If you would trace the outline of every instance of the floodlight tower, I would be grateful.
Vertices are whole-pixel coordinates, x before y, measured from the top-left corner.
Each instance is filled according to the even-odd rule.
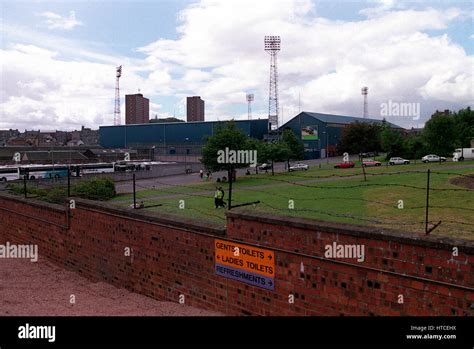
[[[119,125],[121,124],[120,101],[119,78],[120,79],[122,71],[122,66],[120,66],[116,68],[116,77],[115,98],[114,119],[114,125]]]
[[[246,99],[248,103],[248,120],[250,120],[252,119],[252,115],[251,102],[255,101],[254,100],[254,94],[247,94],[246,97]]]
[[[278,91],[278,85],[277,62],[277,54],[280,50],[280,42],[281,44],[280,36],[265,36],[264,43],[265,51],[270,54],[270,71],[269,94],[269,130],[273,130],[278,129],[279,110]]]
[[[368,118],[368,102],[367,98],[368,92],[368,87],[362,87],[361,89],[361,93],[364,97],[363,108],[363,116],[364,118]]]

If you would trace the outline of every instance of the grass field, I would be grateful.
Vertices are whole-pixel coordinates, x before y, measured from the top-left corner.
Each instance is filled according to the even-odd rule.
[[[305,172],[270,174],[262,174],[240,177],[234,184],[232,205],[260,201],[260,204],[247,206],[250,210],[269,212],[279,216],[295,216],[413,231],[423,234],[424,229],[427,174],[426,169],[431,168],[429,222],[443,222],[430,234],[474,239],[474,191],[449,183],[452,179],[463,175],[474,174],[474,169],[445,169],[454,164],[416,164],[404,166],[366,168],[366,182],[360,168],[335,170],[326,165]],[[185,185],[141,190],[137,187],[137,201],[144,200],[145,206],[162,205],[142,209],[150,213],[163,212],[188,216],[225,225],[225,210],[213,208],[213,195],[216,183],[205,182],[201,184]],[[122,194],[110,202],[122,207],[129,206],[132,201],[132,194]],[[294,209],[289,209],[289,199],[294,201]],[[180,200],[184,200],[184,209],[178,208]],[[225,184],[226,194],[226,201],[228,197],[227,184]],[[403,200],[403,208],[399,208],[400,200]],[[412,173],[398,173],[405,171],[417,171]]]

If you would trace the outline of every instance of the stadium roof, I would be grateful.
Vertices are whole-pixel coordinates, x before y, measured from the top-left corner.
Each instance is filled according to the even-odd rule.
[[[290,121],[302,114],[319,120],[325,123],[340,124],[344,125],[352,123],[357,121],[362,122],[380,124],[384,121],[383,120],[366,118],[339,115],[308,112],[303,111],[292,119]],[[388,125],[392,128],[402,129],[404,128],[386,121]],[[281,127],[286,126],[286,123],[282,126]]]

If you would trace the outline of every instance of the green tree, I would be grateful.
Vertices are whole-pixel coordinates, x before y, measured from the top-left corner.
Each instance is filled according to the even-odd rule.
[[[381,147],[382,151],[386,152],[386,159],[396,156],[404,156],[405,152],[405,143],[403,138],[400,132],[394,131],[389,128],[390,127],[385,127],[380,135],[381,143]]]
[[[274,163],[278,161],[285,161],[289,156],[291,152],[286,143],[280,142],[264,142],[262,149],[262,158],[266,162],[271,162],[272,166],[272,175],[274,175]]]
[[[383,127],[380,125],[362,122],[354,122],[344,127],[342,134],[340,145],[340,150],[352,154],[357,154],[362,152],[375,151],[381,150],[380,139],[380,135]]]
[[[407,138],[405,141],[405,147],[404,145],[405,151],[403,157],[409,159],[419,159],[423,156],[425,155],[426,151],[425,149],[426,147],[421,136],[415,135],[417,136],[412,136]]]
[[[265,149],[264,148],[266,143],[261,140],[258,140],[254,138],[249,138],[247,141],[247,149],[256,150],[257,152],[257,164],[263,163],[264,162],[268,160],[265,153]],[[257,175],[258,173],[258,166],[255,166],[255,171]]]
[[[427,151],[438,155],[449,156],[452,154],[458,142],[457,139],[455,120],[452,113],[446,114],[443,112],[436,111],[426,123],[422,133],[423,139],[427,147]]]
[[[297,138],[294,132],[290,128],[283,131],[280,142],[286,145],[287,150],[280,150],[288,153],[286,158],[288,171],[290,166],[290,160],[302,160],[304,157],[304,146],[300,139]]]
[[[229,176],[228,178],[232,178],[230,173],[237,168],[243,168],[248,167],[249,164],[235,163],[218,163],[218,152],[223,151],[227,148],[230,150],[250,150],[249,145],[253,145],[248,142],[248,137],[239,129],[238,129],[234,121],[228,121],[225,126],[218,126],[215,130],[212,136],[207,137],[205,146],[203,148],[201,161],[208,170],[215,171],[227,171]]]
[[[232,183],[234,179],[234,172],[236,168],[243,168],[248,167],[249,164],[239,163],[233,163],[219,162],[218,159],[220,151],[224,151],[227,149],[236,151],[243,150],[252,150],[248,148],[248,137],[240,130],[236,126],[235,122],[231,121],[226,123],[226,125],[217,127],[212,136],[207,137],[205,146],[203,148],[201,161],[208,170],[215,171],[227,171],[229,183],[228,209],[230,209],[232,204]]]
[[[474,111],[472,111],[470,107],[460,110],[454,114],[454,125],[456,136],[456,140],[455,147],[464,148],[469,148],[472,139],[474,139]]]

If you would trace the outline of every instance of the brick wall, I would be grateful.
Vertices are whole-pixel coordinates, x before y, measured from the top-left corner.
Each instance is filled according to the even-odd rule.
[[[278,218],[268,215],[241,212],[237,213],[232,212],[228,216],[229,220],[227,226],[228,237],[259,244],[275,250],[277,265],[277,285],[294,294],[297,300],[295,308],[282,303],[289,315],[296,310],[300,314],[365,315],[471,315],[474,309],[474,242],[445,238],[420,236],[388,230],[373,229],[365,227],[316,221],[297,218]],[[325,246],[330,245],[335,241],[339,244],[356,244],[365,246],[365,262],[358,262],[354,259],[324,259]],[[403,296],[403,304],[398,303],[399,295]],[[453,247],[457,248],[457,256],[453,255]]]
[[[179,295],[185,295],[185,304],[237,315],[471,315],[474,301],[474,243],[469,241],[415,236],[398,232],[373,230],[361,227],[291,218],[280,219],[276,217],[236,210],[229,214],[226,230],[200,222],[164,215],[152,216],[77,199],[77,207],[68,214],[64,207],[42,203],[2,194],[0,198],[0,243],[38,243],[40,257],[49,259],[92,280],[103,281],[161,300],[179,301]],[[274,251],[276,264],[275,291],[262,289],[218,276],[214,271],[214,238],[264,247]],[[334,241],[343,244],[363,244],[366,249],[366,260],[361,263],[354,260],[329,260],[324,258],[324,246]],[[126,256],[124,252],[127,247],[132,248],[132,256]],[[453,247],[458,247],[458,257],[452,254]],[[398,304],[399,295],[403,295],[404,304]],[[289,295],[294,296],[294,304],[288,303]]]

